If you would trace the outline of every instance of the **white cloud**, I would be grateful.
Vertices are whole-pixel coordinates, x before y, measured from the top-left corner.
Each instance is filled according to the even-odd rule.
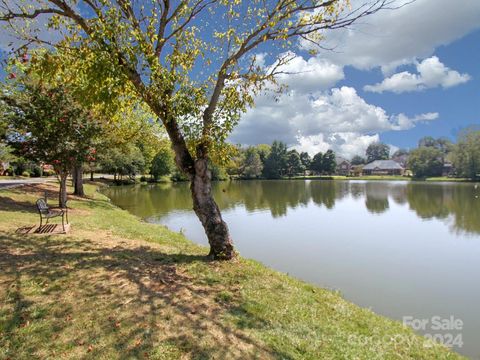
[[[419,124],[436,120],[439,115],[435,112],[410,116],[403,114],[389,114],[381,107],[368,103],[351,87],[341,87],[326,91],[344,77],[343,67],[349,65],[361,69],[381,68],[386,77],[385,82],[395,83],[390,87],[399,92],[417,90],[423,87],[433,87],[440,86],[446,88],[468,81],[469,76],[449,69],[432,55],[438,46],[450,44],[480,26],[480,1],[466,0],[418,0],[413,3],[394,11],[383,11],[363,19],[352,27],[327,33],[323,45],[327,48],[334,48],[334,51],[321,51],[317,57],[306,60],[298,55],[289,66],[291,72],[303,71],[296,75],[285,75],[280,79],[289,86],[288,92],[274,100],[273,96],[261,95],[256,100],[256,107],[247,112],[230,138],[236,142],[245,144],[270,143],[275,139],[281,140],[299,149],[313,153],[331,148],[347,158],[357,154],[363,154],[369,143],[379,140],[381,132],[408,130]],[[397,66],[417,64],[417,71],[394,74]],[[310,45],[300,41],[302,49],[308,49]],[[364,0],[353,0],[352,5],[358,4]],[[410,0],[399,0],[397,4],[405,3]],[[426,59],[419,64],[416,59]]]
[[[421,114],[414,117],[410,118],[403,114],[400,114],[392,117],[392,130],[407,130],[412,128],[418,123],[423,123],[431,121],[438,119],[439,114],[435,112],[430,113]]]
[[[292,53],[292,59],[285,65],[280,67],[278,70],[284,72],[277,77],[279,81],[298,92],[304,93],[315,92],[334,86],[339,81],[344,79],[343,67],[331,63],[323,59],[312,57],[306,60],[301,56],[296,56]]]
[[[384,10],[363,19],[347,29],[342,29],[325,34],[327,41],[321,44],[328,48],[333,48],[333,51],[321,51],[320,56],[338,65],[351,65],[361,69],[369,69],[379,66],[386,72],[392,72],[398,65],[410,63],[418,58],[425,58],[432,55],[436,47],[448,44],[474,30],[480,27],[480,1],[474,0],[418,0],[397,10]],[[302,41],[300,45],[306,48],[311,48],[311,43]],[[352,7],[364,2],[364,0],[353,0]],[[396,3],[402,5],[410,0],[401,0]]]
[[[397,73],[385,79],[380,83],[365,86],[363,90],[373,92],[380,93],[387,91],[398,93],[413,91],[420,91],[426,89],[438,87],[449,88],[469,81],[472,78],[467,74],[462,74],[445,66],[435,55],[424,60],[416,66],[418,74],[413,74],[407,71]]]
[[[368,103],[358,95],[354,88],[344,86],[340,88],[335,88],[330,91],[319,91],[313,95],[292,89],[277,99],[267,95],[258,96],[256,103],[256,107],[249,110],[231,136],[231,140],[236,143],[247,144],[270,143],[274,140],[281,140],[292,146],[299,146],[307,150],[308,148],[324,150],[330,148],[337,150],[341,156],[350,157],[354,154],[362,154],[369,143],[378,140],[379,133],[387,131],[396,131],[410,129],[420,122],[429,121],[439,118],[437,113],[430,113],[409,117],[404,114],[390,115],[382,108]]]
[[[300,136],[298,138],[298,145],[293,146],[293,148],[300,152],[307,152],[312,156],[319,152],[325,152],[329,149],[332,149],[336,154],[350,160],[354,155],[363,155],[370,144],[380,141],[379,134],[371,135],[364,135],[357,133],[334,133],[328,135],[320,134],[306,137]]]

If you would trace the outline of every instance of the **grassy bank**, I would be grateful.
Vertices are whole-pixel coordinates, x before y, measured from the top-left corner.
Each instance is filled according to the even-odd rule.
[[[33,203],[48,189],[50,202],[56,198],[53,185],[43,184],[0,191],[0,334],[0,359],[24,359],[39,358],[62,359],[237,359],[259,358],[306,359],[451,359],[460,357],[417,335],[397,322],[384,318],[344,300],[338,293],[313,286],[267,268],[253,261],[240,258],[230,263],[207,262],[205,258],[207,249],[195,245],[182,236],[161,226],[144,223],[132,215],[115,207],[91,185],[87,186],[89,199],[72,198],[69,204],[72,229],[68,235],[43,236],[15,234],[17,228],[38,222]]]
[[[291,178],[285,178],[285,180],[293,179],[304,180],[364,180],[387,181],[418,181],[441,182],[473,182],[473,180],[465,178],[437,177],[432,177],[424,179],[417,179],[409,177],[401,176],[388,175],[384,176],[375,175],[367,176],[358,176],[354,177],[340,176],[334,175],[336,176],[298,176]]]

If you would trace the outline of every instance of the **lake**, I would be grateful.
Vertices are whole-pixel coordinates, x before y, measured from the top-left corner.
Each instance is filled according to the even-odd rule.
[[[264,181],[221,181],[214,184],[214,195],[228,224],[237,249],[245,257],[252,258],[280,271],[320,286],[340,291],[344,297],[361,306],[370,308],[375,312],[401,321],[407,317],[419,333],[434,335],[439,340],[455,345],[454,350],[475,359],[480,359],[480,185],[469,183],[436,183],[414,182],[296,180]],[[188,183],[111,187],[105,191],[115,204],[150,222],[163,224],[175,231],[181,231],[194,242],[207,245],[207,240],[199,221],[193,212]]]

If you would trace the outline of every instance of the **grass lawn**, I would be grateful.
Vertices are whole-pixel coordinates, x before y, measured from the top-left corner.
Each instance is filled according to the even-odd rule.
[[[429,177],[431,178],[426,178],[425,181],[442,182],[472,182],[473,180],[466,178],[460,178],[442,177]]]
[[[443,182],[471,182],[472,180],[465,178],[438,177],[432,177],[420,180],[405,176],[390,175],[380,176],[382,175],[359,176],[354,177],[340,176],[335,175],[333,176],[300,176],[294,177],[291,179],[308,180],[376,180],[387,181],[420,181]]]
[[[353,177],[349,177],[346,179],[353,180],[383,180],[402,181],[408,181],[412,180],[410,177],[397,175],[367,175],[365,176]]]
[[[304,180],[302,179],[311,180],[379,180],[402,181],[410,181],[411,179],[410,177],[389,175],[385,176],[376,175],[351,177],[335,175],[331,176],[325,175],[324,176],[320,175],[320,176],[313,175],[311,176],[297,176],[292,179],[297,179]]]
[[[33,202],[48,189],[51,204],[57,199],[54,184],[40,184],[0,191],[0,359],[251,359],[455,359],[459,356],[417,335],[399,323],[374,314],[343,299],[338,293],[313,286],[272,270],[254,261],[239,258],[233,262],[210,262],[206,260],[207,249],[193,244],[182,236],[158,225],[147,224],[127,212],[115,207],[91,185],[87,185],[88,199],[71,198],[69,203],[72,228],[68,235],[45,236],[15,234],[17,228],[38,222]]]
[[[0,175],[0,181],[3,180],[15,180],[28,179],[27,177],[15,176],[17,175],[13,176],[2,175],[1,177]]]

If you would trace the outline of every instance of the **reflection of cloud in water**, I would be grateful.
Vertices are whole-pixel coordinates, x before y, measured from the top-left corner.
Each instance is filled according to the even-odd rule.
[[[333,210],[346,199],[352,199],[362,201],[366,210],[371,214],[380,215],[392,210],[392,204],[406,206],[418,217],[425,220],[438,219],[449,225],[452,231],[464,232],[476,234],[480,234],[480,199],[475,197],[480,193],[480,189],[469,183],[440,183],[365,181],[281,181],[270,181],[234,181],[214,183],[213,189],[215,198],[223,211],[235,211],[241,208],[248,214],[269,212],[273,218],[285,217],[292,211],[308,207],[313,204],[318,208]],[[166,215],[170,218],[192,212],[192,203],[188,183],[140,186],[118,187],[110,188],[107,192],[116,204],[151,222],[164,222]]]

